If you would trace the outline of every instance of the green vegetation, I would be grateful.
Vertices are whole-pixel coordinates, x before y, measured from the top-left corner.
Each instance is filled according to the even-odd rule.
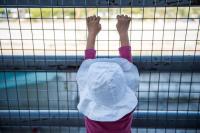
[[[108,8],[28,8],[24,9],[25,11],[25,13],[30,13],[30,16],[33,18],[64,18],[62,17],[72,18],[76,17],[77,18],[85,18],[86,16],[97,15],[97,14],[101,16],[102,17],[108,17],[114,16],[117,14],[125,14],[130,15],[134,17],[138,17],[153,18],[155,14],[156,19],[157,18],[164,18],[164,17],[168,18],[170,17],[175,18],[177,13],[177,17],[187,17],[189,14],[189,17],[196,17],[196,18],[200,17],[200,9],[199,11],[198,7],[190,7],[190,13],[189,11],[189,7],[167,7],[166,9],[163,7],[159,7],[155,8]],[[5,10],[4,8],[0,8],[0,14],[5,14]]]
[[[5,13],[5,9],[4,8],[0,8],[0,14],[4,14]]]
[[[45,18],[60,17],[64,16],[63,15],[63,12],[61,8],[30,8],[30,14],[32,18],[42,18],[40,17]]]

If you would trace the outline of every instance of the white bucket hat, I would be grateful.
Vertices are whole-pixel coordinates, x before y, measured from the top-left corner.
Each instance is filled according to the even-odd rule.
[[[114,121],[118,120],[124,116],[132,111],[136,106],[138,101],[135,95],[136,90],[139,86],[139,74],[136,66],[131,63],[127,60],[122,58],[114,58],[110,59],[106,58],[102,58],[100,59],[90,59],[83,61],[77,73],[77,77],[76,78],[78,85],[80,101],[77,107],[79,111],[92,120],[99,121]]]

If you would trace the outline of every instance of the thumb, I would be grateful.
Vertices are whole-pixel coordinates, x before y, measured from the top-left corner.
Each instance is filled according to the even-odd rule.
[[[99,24],[99,30],[101,30],[101,24]]]
[[[116,28],[118,28],[118,22],[116,25]]]

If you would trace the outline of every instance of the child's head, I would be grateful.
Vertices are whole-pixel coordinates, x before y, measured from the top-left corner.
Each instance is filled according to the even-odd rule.
[[[105,59],[87,60],[83,62],[77,74],[77,79],[79,91],[80,99],[78,106],[79,111],[88,117],[93,120],[100,121],[114,121],[119,119],[125,115],[133,110],[137,104],[137,99],[134,93],[133,89],[137,89],[136,88],[129,87],[130,83],[136,85],[133,87],[138,87],[139,81],[139,75],[137,69],[134,65],[130,63],[127,60],[120,58],[116,59]],[[131,73],[133,77],[129,77]]]
[[[107,107],[112,106],[119,102],[123,98],[124,94],[123,92],[126,91],[126,87],[125,79],[123,71],[120,66],[116,63],[112,62],[96,62],[89,67],[88,74],[89,75],[88,77],[87,84],[89,88],[88,89],[92,99],[98,104],[100,105],[109,106]]]

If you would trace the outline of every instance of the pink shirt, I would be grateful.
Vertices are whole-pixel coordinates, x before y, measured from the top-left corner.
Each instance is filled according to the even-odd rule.
[[[120,119],[116,121],[110,122],[101,122],[92,120],[85,116],[84,121],[85,119],[85,125],[87,133],[131,133],[132,115],[132,111]],[[131,62],[132,61],[131,48],[130,46],[124,46],[119,48],[120,57],[124,58]],[[85,51],[85,59],[92,59],[96,58],[96,51],[93,49],[88,49],[86,50]]]
[[[119,48],[120,57],[124,58],[131,62],[132,61],[131,48],[129,45],[127,46],[123,46]],[[85,59],[95,59],[96,57],[96,50],[92,49],[88,49],[86,50],[85,51]]]

